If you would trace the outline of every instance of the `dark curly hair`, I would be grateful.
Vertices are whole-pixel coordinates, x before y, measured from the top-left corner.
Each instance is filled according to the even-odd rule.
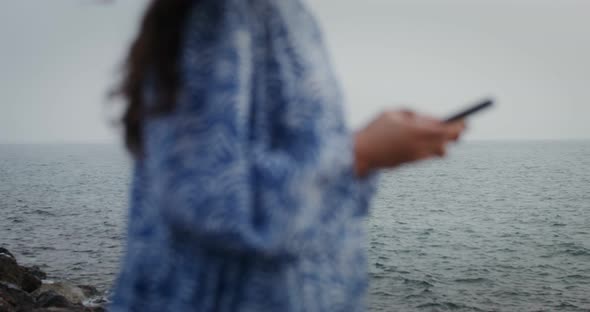
[[[180,47],[187,18],[189,13],[198,0],[153,0],[149,5],[142,20],[138,34],[131,46],[124,62],[122,79],[112,94],[124,97],[127,106],[121,121],[124,127],[124,137],[126,146],[133,156],[138,157],[142,155],[142,129],[145,118],[151,114],[165,114],[174,110],[176,97],[180,82],[179,69]],[[148,112],[144,104],[144,90],[147,75],[153,78],[156,98],[154,106]]]

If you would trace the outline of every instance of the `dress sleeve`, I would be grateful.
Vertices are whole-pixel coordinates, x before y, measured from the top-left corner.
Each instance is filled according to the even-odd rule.
[[[151,118],[145,127],[146,151],[145,161],[152,183],[153,204],[157,206],[163,222],[175,237],[218,252],[254,255],[271,259],[295,258],[320,243],[322,229],[332,223],[363,216],[374,187],[373,178],[359,179],[354,176],[351,137],[341,123],[341,116],[325,109],[316,109],[309,115],[291,110],[291,106],[300,104],[301,99],[295,100],[266,93],[260,97],[260,88],[264,88],[255,59],[255,36],[239,14],[220,9],[210,11],[196,18],[198,25],[190,27],[183,56],[183,75],[185,85],[179,97],[178,106],[172,114]]]

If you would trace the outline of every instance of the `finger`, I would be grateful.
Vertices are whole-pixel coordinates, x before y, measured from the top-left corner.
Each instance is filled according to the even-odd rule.
[[[461,131],[465,129],[466,124],[464,120],[461,120],[453,122],[449,123],[446,123],[446,125],[456,130]]]
[[[449,131],[445,126],[437,124],[421,124],[423,125],[418,125],[416,130],[419,137],[425,140],[431,141],[431,143],[439,143],[447,140],[448,135]]]
[[[411,121],[412,123],[415,115],[415,113],[409,110],[394,110],[390,111],[386,111],[383,115],[384,116],[390,120],[391,120],[397,123],[401,122],[405,123]]]
[[[456,129],[460,132],[463,132],[467,127],[465,120],[461,119],[461,120],[451,123],[454,126],[458,128]]]
[[[437,146],[436,144],[433,150],[433,154],[436,156],[440,157],[444,157],[446,154],[446,148],[445,144],[438,144]]]
[[[460,127],[457,127],[455,126],[450,129],[449,128],[448,136],[448,140],[452,141],[456,141],[459,139],[461,132],[462,131]]]
[[[416,122],[422,125],[430,125],[434,126],[435,125],[440,126],[444,124],[441,120],[432,116],[420,113],[416,114],[415,118]]]
[[[458,121],[458,123],[461,127],[462,130],[465,130],[467,126],[467,124],[465,120],[463,119],[462,119]]]
[[[453,141],[457,141],[464,130],[465,128],[465,124],[462,120],[461,122],[455,122],[447,125],[447,139]]]
[[[415,161],[425,160],[434,157],[433,153],[429,150],[425,149],[424,150],[416,154]]]
[[[432,124],[441,125],[443,124],[442,120],[439,119],[432,116],[426,115],[420,115],[416,118],[418,118],[423,122],[428,124]]]
[[[401,114],[406,118],[412,119],[416,118],[416,113],[414,111],[407,109],[403,109],[398,112]]]

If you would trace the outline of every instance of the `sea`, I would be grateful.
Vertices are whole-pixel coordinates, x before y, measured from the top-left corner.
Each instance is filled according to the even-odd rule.
[[[370,286],[367,300],[370,311],[590,311],[590,141],[482,141],[461,143],[453,147],[446,158],[409,165],[382,173],[367,221]],[[126,213],[131,161],[120,146],[68,144],[21,145],[0,145],[0,245],[14,253],[20,263],[39,265],[54,279],[94,285],[105,291],[109,289],[117,272],[125,235]]]

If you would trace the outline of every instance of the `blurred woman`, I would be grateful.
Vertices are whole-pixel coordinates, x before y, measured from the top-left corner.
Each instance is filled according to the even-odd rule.
[[[134,166],[126,253],[113,295],[112,311],[363,311],[367,280],[367,269],[363,223],[374,188],[375,173],[380,169],[444,154],[447,143],[457,138],[464,127],[461,123],[450,125],[407,111],[385,112],[356,134],[348,131],[343,120],[341,93],[332,71],[320,32],[313,17],[300,0],[154,0],[150,5],[128,55],[120,92],[129,103],[124,118],[126,144],[134,157]]]

